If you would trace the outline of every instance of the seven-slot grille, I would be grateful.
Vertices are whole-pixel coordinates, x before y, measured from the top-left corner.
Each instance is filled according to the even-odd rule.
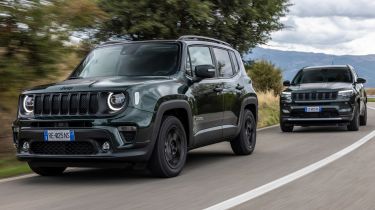
[[[308,101],[325,100],[336,100],[338,95],[338,93],[336,92],[306,92],[304,93],[293,93],[292,95],[292,99],[295,101]]]
[[[37,115],[50,115],[54,116],[65,115],[82,115],[97,114],[99,110],[99,102],[98,98],[100,93],[83,92],[81,93],[61,93],[41,94],[35,95],[34,114]]]

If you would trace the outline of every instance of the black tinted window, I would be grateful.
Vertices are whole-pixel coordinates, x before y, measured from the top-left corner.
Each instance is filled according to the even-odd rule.
[[[216,48],[214,48],[214,51],[217,62],[217,67],[219,70],[220,76],[223,77],[229,77],[233,76],[233,72],[230,58],[227,50],[220,49]]]
[[[239,71],[239,64],[235,54],[233,51],[229,51],[232,59],[232,61],[234,65],[234,71],[237,72]]]
[[[179,44],[159,43],[129,43],[129,44],[110,46],[99,48],[92,51],[80,65],[72,75],[76,77],[84,77],[117,76],[167,76],[173,74],[178,70],[179,52]]]
[[[335,82],[352,83],[353,80],[352,75],[350,70],[342,68],[343,69],[307,69],[301,70],[293,80],[293,84],[315,83],[326,83]]]
[[[189,47],[189,51],[191,63],[191,67],[193,71],[197,65],[213,65],[213,63],[211,55],[210,50],[208,47],[200,46],[192,46],[194,47]]]

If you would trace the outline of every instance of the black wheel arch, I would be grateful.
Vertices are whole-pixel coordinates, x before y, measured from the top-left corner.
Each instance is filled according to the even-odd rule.
[[[244,98],[241,105],[240,116],[238,122],[238,126],[236,135],[238,135],[240,132],[242,126],[243,120],[243,116],[246,109],[250,110],[253,114],[257,124],[258,120],[258,98],[255,96],[251,96]]]
[[[174,99],[172,100],[163,102],[158,106],[153,118],[153,123],[154,125],[152,133],[151,145],[152,149],[154,148],[160,128],[162,121],[164,115],[169,114],[174,115],[178,118],[179,118],[185,129],[185,133],[187,134],[188,146],[188,148],[192,146],[194,142],[193,141],[193,120],[192,111],[190,105],[187,100],[179,99]],[[184,117],[186,117],[186,120],[183,120]],[[185,113],[182,116],[181,113]]]

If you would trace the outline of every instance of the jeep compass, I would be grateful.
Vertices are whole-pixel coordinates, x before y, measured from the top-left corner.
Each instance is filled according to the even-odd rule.
[[[283,85],[287,87],[282,93],[280,99],[280,127],[283,132],[292,132],[295,125],[300,126],[345,125],[349,131],[358,131],[359,127],[367,124],[367,96],[363,85],[367,80],[358,77],[356,72],[352,66],[326,66],[306,67],[299,71],[292,81],[285,81]]]

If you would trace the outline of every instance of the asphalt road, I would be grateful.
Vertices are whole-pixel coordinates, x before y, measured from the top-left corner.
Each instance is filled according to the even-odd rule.
[[[151,177],[145,170],[113,169],[100,169],[70,170],[61,177],[44,177],[34,176],[4,182],[0,182],[0,210],[15,209],[70,209],[178,209],[200,209],[207,208],[280,178],[321,160],[347,147],[375,130],[375,110],[369,110],[369,119],[368,126],[364,127],[358,132],[348,132],[343,128],[327,127],[297,128],[296,132],[288,134],[281,133],[278,127],[263,130],[258,133],[257,147],[253,155],[241,157],[234,156],[228,143],[222,143],[189,152],[187,167],[180,176],[172,179],[159,179]],[[310,174],[270,192],[235,207],[235,209],[374,209],[375,205],[375,139],[372,139],[361,147],[336,161]],[[375,107],[374,103],[369,106]]]

